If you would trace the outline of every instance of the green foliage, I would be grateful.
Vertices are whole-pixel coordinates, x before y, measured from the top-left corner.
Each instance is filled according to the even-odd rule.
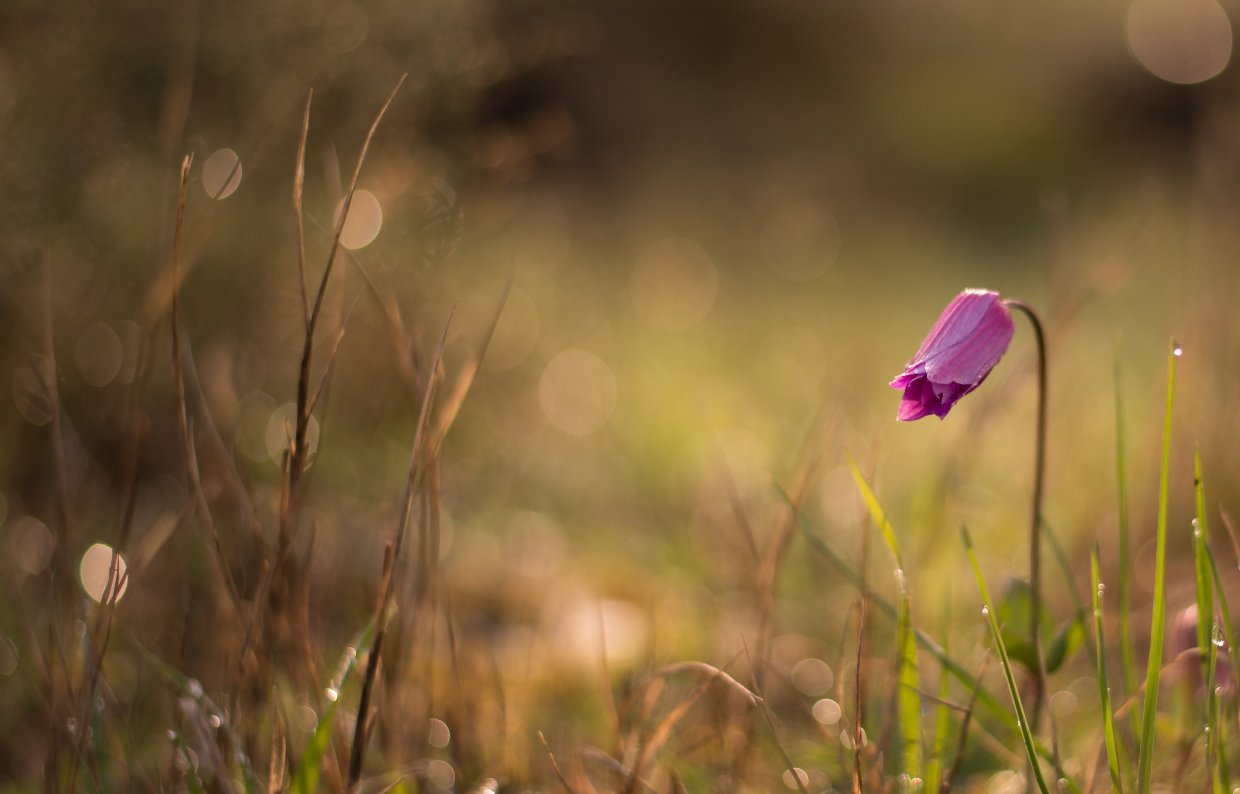
[[[1097,546],[1095,545],[1090,558],[1092,604],[1093,604],[1097,674],[1108,765],[1114,791],[1118,794],[1123,793],[1122,776],[1119,759],[1119,743],[1115,731],[1106,663],[1106,646],[1104,637],[1103,604],[1102,600],[1103,588],[1099,575],[1099,566]]]
[[[973,544],[967,528],[962,527],[962,537],[984,604],[984,615],[997,651],[1014,709],[1017,723],[1025,748],[1027,758],[1035,779],[1042,794],[1050,794],[1043,775],[1032,731],[1024,709],[1010,659],[1008,655],[994,605],[989,594]]]
[[[313,794],[317,792],[321,765],[332,739],[332,732],[344,688],[349,681],[358,661],[358,649],[369,649],[374,626],[370,621],[354,642],[347,646],[340,659],[335,672],[325,691],[326,705],[294,771],[290,790],[296,794]]]
[[[1167,391],[1158,497],[1158,518],[1153,593],[1153,603],[1150,646],[1144,695],[1137,790],[1139,794],[1149,794],[1153,767],[1154,741],[1166,619],[1166,568],[1167,518],[1169,491],[1172,422],[1175,390],[1175,370],[1177,361],[1181,354],[1181,349],[1173,340],[1168,356]]]
[[[1012,580],[998,605],[998,617],[1009,657],[1031,672],[1037,669],[1036,653],[1029,640],[1031,623],[1032,595],[1028,582],[1021,580]],[[1084,624],[1082,615],[1078,615],[1056,628],[1049,610],[1043,601],[1039,624],[1047,674],[1056,672],[1081,644],[1084,638]]]

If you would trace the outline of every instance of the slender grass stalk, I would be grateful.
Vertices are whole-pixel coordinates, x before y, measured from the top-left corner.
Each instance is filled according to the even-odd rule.
[[[1206,648],[1203,662],[1207,671],[1205,679],[1206,713],[1206,761],[1207,789],[1211,791],[1218,790],[1215,764],[1227,747],[1219,743],[1219,699],[1216,690],[1217,656],[1218,646],[1213,640],[1214,626],[1211,625],[1211,637]]]
[[[1105,660],[1105,647],[1102,597],[1104,588],[1099,575],[1099,555],[1096,543],[1091,553],[1091,578],[1095,635],[1096,665],[1100,699],[1104,722],[1104,730],[1108,764],[1114,791],[1118,794],[1122,794],[1123,789],[1111,700]]]
[[[903,563],[899,543],[889,519],[852,455],[846,452],[847,462],[872,518],[879,528],[896,564],[895,574],[899,585],[901,598],[897,623],[898,671],[899,690],[897,694],[898,711],[903,742],[904,770],[910,781],[923,780],[923,756],[921,734],[920,678],[918,670],[916,640],[911,617],[911,593]]]
[[[966,527],[962,527],[961,531],[966,550],[984,602],[984,610],[999,657],[1016,715],[1017,722],[1035,780],[1042,794],[1049,794],[1047,784],[1042,773],[1031,727],[1026,715],[997,619],[995,610],[979,564],[971,537]]]
[[[1228,603],[1212,548],[1206,543],[1205,548],[1211,571],[1214,592],[1218,600],[1219,621],[1217,622],[1218,632],[1228,651],[1234,676],[1240,674],[1240,650],[1236,646],[1236,636]],[[1225,738],[1225,732],[1228,728],[1227,721],[1219,719],[1216,712],[1211,724],[1215,726],[1219,750],[1218,757],[1218,788],[1226,792],[1232,791],[1231,779],[1226,748],[1230,747]],[[1217,647],[1219,638],[1211,637],[1211,645]],[[1217,709],[1219,699],[1215,696],[1214,701]]]
[[[1036,659],[1034,698],[1032,706],[1031,731],[1037,731],[1046,691],[1046,679],[1040,635],[1040,620],[1042,607],[1041,590],[1041,562],[1040,545],[1042,522],[1042,503],[1044,490],[1046,446],[1047,360],[1044,331],[1039,318],[1030,305],[1018,300],[1006,300],[1003,304],[1022,313],[1030,320],[1035,336],[1038,355],[1038,397],[1035,445],[1035,469],[1029,533],[1029,569],[1031,592],[1030,642]]]
[[[1151,785],[1154,736],[1159,692],[1159,675],[1163,653],[1166,617],[1166,596],[1165,581],[1167,522],[1170,464],[1170,453],[1176,364],[1183,351],[1173,340],[1168,358],[1167,392],[1160,476],[1152,625],[1141,730],[1137,792],[1148,794]]]
[[[1232,662],[1233,670],[1240,671],[1240,648],[1236,648],[1236,635],[1225,591],[1223,588],[1220,574],[1212,547],[1207,542],[1205,550],[1211,569],[1214,592],[1218,600],[1219,614],[1219,625],[1222,635],[1222,639],[1228,650]]]
[[[1124,420],[1122,383],[1119,360],[1117,355],[1114,372],[1116,468],[1117,502],[1118,556],[1123,563],[1117,569],[1118,587],[1117,599],[1119,640],[1123,686],[1125,696],[1132,696],[1137,690],[1136,664],[1130,624],[1131,584],[1130,566],[1125,563],[1131,559],[1127,486],[1126,434]],[[1130,713],[1133,735],[1141,736],[1140,717],[1134,708]]]
[[[1214,643],[1213,584],[1211,578],[1210,559],[1206,552],[1208,533],[1202,464],[1200,451],[1196,450],[1194,457],[1194,479],[1196,516],[1193,521],[1193,538],[1197,615],[1197,637],[1202,667],[1202,679],[1205,683],[1205,693],[1206,773],[1210,790],[1214,787],[1214,761],[1217,748],[1217,696],[1214,685],[1217,659],[1217,649]]]

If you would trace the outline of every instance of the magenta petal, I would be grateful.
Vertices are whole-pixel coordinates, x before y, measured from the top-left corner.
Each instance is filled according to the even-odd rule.
[[[901,421],[912,421],[931,415],[944,418],[958,399],[973,388],[958,384],[936,384],[928,380],[923,376],[915,376],[906,386],[897,418]]]
[[[1006,351],[1014,332],[1014,325],[1009,311],[995,292],[983,290],[967,290],[955,298],[944,310],[906,369],[889,384],[894,388],[905,390],[897,418],[902,421],[912,421],[932,414],[943,418],[960,398],[979,386]]]

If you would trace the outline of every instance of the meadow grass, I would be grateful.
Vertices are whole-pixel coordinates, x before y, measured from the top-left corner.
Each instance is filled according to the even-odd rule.
[[[1236,567],[1217,561],[1201,456],[1194,457],[1195,519],[1191,536],[1174,531],[1172,449],[1178,345],[1168,357],[1149,635],[1131,625],[1145,605],[1133,604],[1125,400],[1150,400],[1115,383],[1117,545],[1096,537],[1087,560],[1060,546],[1035,507],[1033,522],[1050,542],[1066,586],[1053,598],[1020,580],[991,595],[981,545],[964,529],[939,566],[923,565],[879,498],[880,454],[867,473],[840,446],[829,421],[819,422],[759,500],[727,485],[728,541],[713,538],[737,582],[727,601],[714,598],[712,570],[685,566],[647,572],[574,561],[567,568],[590,568],[597,593],[570,593],[556,609],[585,617],[564,634],[538,621],[541,595],[521,569],[540,562],[498,552],[449,576],[444,562],[451,505],[461,506],[457,469],[516,464],[454,457],[453,441],[512,291],[511,277],[484,314],[471,345],[452,346],[459,319],[454,306],[435,324],[395,295],[340,243],[351,199],[402,78],[371,120],[330,232],[306,235],[304,192],[313,100],[305,101],[293,176],[297,295],[291,412],[277,429],[279,476],[246,463],[218,427],[184,314],[188,228],[196,222],[188,188],[194,161],[181,161],[167,262],[150,294],[139,365],[114,433],[124,450],[116,488],[118,515],[101,596],[83,600],[68,552],[80,544],[65,422],[84,427],[58,395],[58,344],[49,307],[34,391],[47,407],[44,500],[25,507],[52,516],[57,551],[47,571],[27,578],[16,594],[21,661],[22,720],[41,740],[0,790],[375,791],[999,791],[1202,790],[1227,793],[1238,772],[1235,632],[1225,590]],[[401,477],[384,477],[374,450],[359,450],[361,486],[337,496],[324,455],[351,440],[331,422],[364,421],[336,403],[366,393],[368,384],[342,383],[347,336],[368,317],[381,331],[366,340],[386,348],[383,374],[399,387]],[[1166,661],[1168,559],[1192,557],[1196,603],[1193,641]],[[827,465],[847,468],[860,508],[854,536],[833,531],[812,500]],[[599,592],[641,593],[642,577],[681,576],[716,610],[655,600],[639,619]],[[166,476],[177,484],[167,524],[138,519],[139,495]],[[888,551],[895,577],[873,575],[868,536],[875,528]],[[1073,578],[1089,573],[1093,642],[1078,652],[1087,611]],[[1102,561],[1110,556],[1118,578],[1116,609],[1105,610]],[[629,640],[626,621],[652,626],[629,657],[609,652]],[[977,588],[978,611],[951,611],[951,596]],[[789,610],[802,610],[796,650],[780,627]],[[1159,701],[1164,684],[1177,690],[1184,721]],[[1086,689],[1099,697],[1078,710],[1056,708],[1056,698],[1082,700]],[[1148,642],[1145,684],[1137,687],[1135,660]],[[831,602],[812,599],[824,579],[836,580]],[[451,223],[438,250],[448,255],[460,230]],[[1026,714],[1049,694],[1048,720]],[[1052,616],[1068,602],[1073,615],[1057,628]],[[333,553],[347,562],[320,572]],[[329,512],[357,518],[344,528]],[[475,529],[460,523],[452,542]],[[54,291],[49,265],[44,300]]]

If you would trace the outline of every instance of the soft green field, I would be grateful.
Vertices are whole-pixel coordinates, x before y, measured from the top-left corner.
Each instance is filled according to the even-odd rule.
[[[1240,332],[1232,307],[1240,291],[1240,105],[1226,9],[1209,0],[1065,3],[1013,9],[965,3],[505,2],[13,3],[0,7],[0,378],[10,383],[0,440],[0,791],[600,791],[934,791],[1020,792],[1036,783],[961,529],[967,527],[1012,655],[1027,641],[1030,503],[1034,478],[1037,349],[1025,318],[996,370],[943,421],[895,422],[899,394],[889,387],[949,299],[972,286],[1033,304],[1046,324],[1049,376],[1042,580],[1044,652],[1069,639],[1063,659],[1049,660],[1043,707],[1031,669],[1011,661],[1050,790],[1108,790],[1107,714],[1124,791],[1240,791],[1240,730],[1226,606],[1240,612],[1240,553],[1228,514],[1237,512]],[[1169,426],[1166,421],[1170,340],[1181,345]],[[113,561],[125,564],[125,591],[114,602],[104,594]],[[1111,706],[1099,695],[1099,641]],[[354,203],[336,246],[342,198]],[[1165,576],[1155,553],[1165,527]]]

